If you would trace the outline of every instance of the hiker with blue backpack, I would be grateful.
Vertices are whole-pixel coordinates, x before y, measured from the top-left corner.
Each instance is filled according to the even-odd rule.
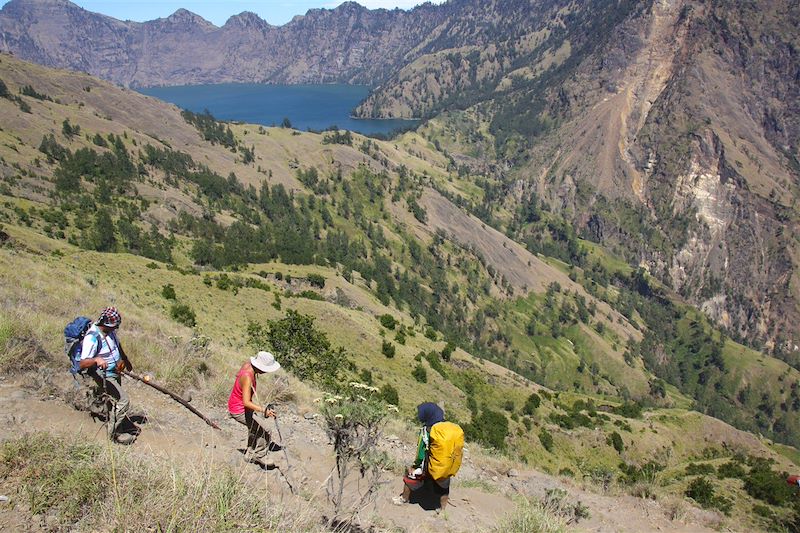
[[[126,370],[132,370],[132,366],[121,345],[116,333],[123,319],[115,307],[106,307],[94,323],[86,317],[78,317],[64,329],[67,342],[67,352],[72,363],[72,372],[75,377],[80,374],[90,376],[96,384],[95,397],[105,406],[109,437],[115,442],[122,444],[130,444],[137,438],[133,434],[120,431],[129,409],[129,401],[127,393],[122,389],[120,373]]]

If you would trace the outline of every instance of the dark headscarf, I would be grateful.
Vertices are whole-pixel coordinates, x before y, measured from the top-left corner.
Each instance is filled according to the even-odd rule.
[[[427,430],[430,431],[432,426],[437,423],[444,421],[444,412],[439,406],[431,402],[425,402],[417,406],[418,415],[418,419],[425,425]]]

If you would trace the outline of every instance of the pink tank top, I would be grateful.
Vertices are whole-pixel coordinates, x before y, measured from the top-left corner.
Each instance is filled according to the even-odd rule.
[[[253,370],[248,363],[245,363],[237,374],[233,388],[228,401],[228,412],[234,415],[245,413],[245,407],[243,401],[243,396],[239,380],[242,375],[249,375],[252,384],[253,392],[256,388],[256,383]]]

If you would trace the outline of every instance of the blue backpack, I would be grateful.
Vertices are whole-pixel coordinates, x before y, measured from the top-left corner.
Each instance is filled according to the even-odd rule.
[[[70,372],[74,375],[82,372],[79,365],[81,357],[82,344],[85,336],[92,324],[92,320],[86,317],[77,317],[65,327],[64,331],[65,341],[65,352],[70,361],[71,365]]]

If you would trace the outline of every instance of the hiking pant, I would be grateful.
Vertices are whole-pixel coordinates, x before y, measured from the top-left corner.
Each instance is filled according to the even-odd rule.
[[[94,394],[99,397],[104,391],[109,403],[108,415],[109,413],[108,427],[109,437],[113,438],[118,433],[118,429],[125,420],[125,416],[129,409],[130,403],[127,393],[122,389],[120,376],[108,377],[104,380],[97,372],[91,372],[90,374],[97,386]]]
[[[267,418],[255,417],[253,411],[247,409],[245,413],[237,414],[230,413],[231,417],[248,428],[248,434],[247,449],[245,455],[247,460],[260,460],[265,458],[267,454],[269,443],[271,442],[269,429],[266,426]]]

